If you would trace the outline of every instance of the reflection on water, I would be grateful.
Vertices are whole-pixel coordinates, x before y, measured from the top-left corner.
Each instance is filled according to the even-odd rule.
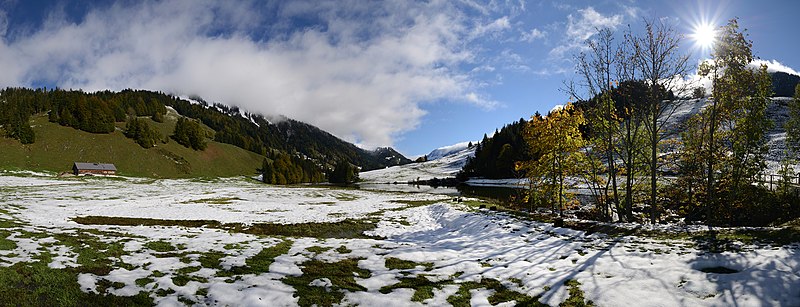
[[[458,190],[453,187],[435,187],[424,185],[395,184],[363,183],[358,185],[361,189],[377,191],[400,192],[425,193],[444,195],[455,196],[460,195]]]
[[[358,185],[361,189],[378,191],[401,192],[424,193],[453,196],[459,196],[485,198],[495,200],[501,202],[507,202],[513,199],[520,199],[525,190],[520,188],[514,187],[480,186],[474,186],[463,184],[456,187],[435,187],[423,185],[395,184],[385,184],[363,183]]]

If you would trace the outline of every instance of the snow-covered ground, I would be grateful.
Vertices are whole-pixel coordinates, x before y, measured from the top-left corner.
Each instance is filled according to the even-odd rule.
[[[428,156],[429,160],[425,162],[402,165],[364,172],[359,174],[361,180],[366,183],[405,183],[410,181],[425,180],[436,178],[442,178],[453,177],[459,172],[466,162],[468,158],[474,156],[475,147],[467,147],[469,142],[466,142],[440,148],[432,151]]]
[[[116,266],[107,274],[80,273],[75,281],[83,291],[128,296],[145,290],[157,305],[171,306],[191,302],[202,305],[296,306],[304,293],[289,281],[307,274],[304,270],[314,260],[332,264],[352,259],[364,273],[351,273],[360,291],[336,289],[340,275],[320,276],[304,283],[321,291],[344,291],[341,305],[386,306],[445,305],[466,285],[479,285],[468,289],[472,306],[487,306],[498,289],[481,282],[497,280],[502,288],[536,298],[543,303],[556,306],[569,296],[566,280],[578,281],[587,298],[599,306],[800,306],[800,246],[739,245],[734,251],[714,253],[701,249],[692,241],[607,236],[566,229],[449,202],[449,197],[420,193],[396,193],[313,187],[279,187],[262,185],[247,179],[227,179],[210,181],[89,178],[63,180],[40,176],[0,174],[0,221],[16,225],[5,229],[15,248],[0,251],[0,266],[39,261],[36,255],[47,252],[54,255],[48,264],[51,268],[77,267],[79,251],[65,239],[91,229],[91,237],[103,242],[123,244],[123,255],[113,259]],[[292,237],[257,235],[210,227],[83,225],[72,219],[81,216],[147,218],[169,220],[211,220],[228,223],[326,223],[344,220],[376,219],[377,227],[365,233],[375,239]],[[288,245],[263,272],[240,271],[231,277],[230,268],[247,267],[250,259],[281,244]],[[415,290],[401,284],[413,278],[426,279],[433,287],[431,296],[413,301]],[[707,273],[700,270],[722,266],[737,271],[731,274]],[[403,269],[389,263],[397,259],[418,263]],[[210,254],[218,256],[220,267],[204,265]],[[175,251],[161,252],[152,242],[168,243]],[[99,287],[104,282],[116,283],[116,287]],[[513,300],[500,305],[514,305]]]

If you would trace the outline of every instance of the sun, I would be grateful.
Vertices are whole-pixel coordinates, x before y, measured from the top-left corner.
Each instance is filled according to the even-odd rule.
[[[704,50],[710,49],[714,44],[716,37],[716,31],[715,27],[711,24],[707,23],[702,23],[695,26],[693,34],[691,36],[694,41],[695,41],[696,45]]]

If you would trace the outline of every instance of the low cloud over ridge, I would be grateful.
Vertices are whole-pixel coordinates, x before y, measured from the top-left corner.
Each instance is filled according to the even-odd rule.
[[[107,8],[89,11],[79,22],[70,22],[55,12],[42,26],[26,33],[4,30],[0,44],[0,83],[4,86],[30,86],[40,84],[54,84],[64,88],[80,88],[87,90],[138,88],[159,90],[180,95],[199,95],[207,100],[236,105],[251,112],[269,115],[280,114],[316,125],[345,139],[369,147],[391,145],[395,137],[418,126],[425,112],[419,105],[425,102],[447,101],[491,108],[497,103],[476,92],[480,90],[467,73],[461,72],[458,65],[471,61],[474,55],[465,46],[464,38],[475,34],[459,11],[447,2],[377,4],[358,1],[261,3],[196,1],[171,1],[167,2],[146,2],[130,5],[116,4]]]

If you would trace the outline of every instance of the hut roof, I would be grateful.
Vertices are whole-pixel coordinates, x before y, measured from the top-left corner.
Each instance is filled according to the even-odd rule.
[[[78,170],[96,170],[113,171],[117,171],[116,167],[112,164],[106,163],[89,163],[75,162],[74,165]]]

